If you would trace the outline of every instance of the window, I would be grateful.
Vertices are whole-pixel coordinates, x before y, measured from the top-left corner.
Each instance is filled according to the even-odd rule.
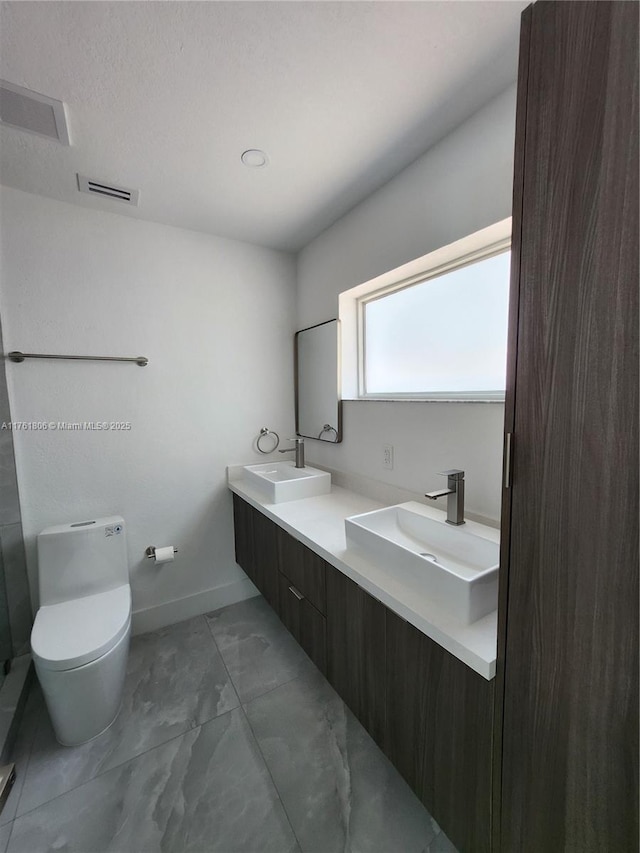
[[[358,313],[360,337],[360,398],[402,398],[462,400],[504,400],[510,256],[508,240],[463,258],[455,259],[412,279],[360,297],[358,301]]]

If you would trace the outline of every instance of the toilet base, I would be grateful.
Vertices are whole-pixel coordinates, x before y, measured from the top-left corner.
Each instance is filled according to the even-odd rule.
[[[57,743],[65,747],[74,747],[86,744],[98,739],[108,731],[116,722],[120,713],[122,707],[122,703],[121,701],[113,718],[105,727],[105,728],[86,740],[79,742],[63,742],[58,736],[54,726],[54,733]]]
[[[130,619],[127,631],[110,651],[96,660],[70,670],[47,670],[38,659],[34,660],[37,675],[41,685],[57,741],[63,746],[76,746],[87,742],[104,733],[115,721],[120,709],[127,663],[130,633]]]

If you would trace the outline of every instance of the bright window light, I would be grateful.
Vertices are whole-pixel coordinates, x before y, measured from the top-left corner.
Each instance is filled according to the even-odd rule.
[[[510,251],[504,251],[410,286],[362,301],[363,355],[363,396],[410,396],[438,399],[493,399],[504,397],[505,383]]]

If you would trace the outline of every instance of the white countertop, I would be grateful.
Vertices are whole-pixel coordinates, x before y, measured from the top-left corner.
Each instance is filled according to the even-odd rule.
[[[381,508],[384,504],[332,484],[330,494],[277,504],[269,503],[261,492],[242,479],[242,466],[228,466],[228,483],[230,490],[238,495],[359,585],[369,593],[486,679],[491,680],[495,675],[497,636],[497,610],[470,625],[465,625],[437,610],[428,599],[421,599],[396,580],[390,570],[384,570],[370,561],[364,551],[352,546],[347,548],[344,523],[346,517]],[[470,531],[499,543],[499,531],[467,520]],[[426,515],[440,520],[446,515],[442,511],[418,504],[412,504]]]

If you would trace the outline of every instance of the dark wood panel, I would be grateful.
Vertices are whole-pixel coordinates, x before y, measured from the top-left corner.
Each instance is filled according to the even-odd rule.
[[[279,527],[278,532],[278,548],[280,569],[311,603],[314,607],[324,614],[326,610],[325,571],[325,561],[320,557],[285,531]]]
[[[299,598],[301,593],[286,576],[279,573],[279,611],[281,620],[321,671],[326,674],[326,619],[305,597]]]
[[[327,667],[326,644],[326,619],[306,598],[302,603],[303,614],[301,621],[301,629],[300,644],[319,669],[326,675]]]
[[[284,574],[279,573],[279,613],[280,619],[294,637],[300,642],[301,632],[300,626],[302,615],[302,610],[299,600],[290,588],[291,584]]]
[[[514,286],[520,276],[520,268],[524,159],[525,147],[521,142],[525,137],[527,106],[529,52],[532,6],[529,6],[522,14],[519,48],[519,69],[518,73],[512,217],[512,233],[507,358],[504,433],[504,448],[507,434],[512,436],[512,458],[515,451],[515,393],[518,333],[519,303],[519,288]],[[498,594],[498,639],[495,687],[494,726],[494,749],[492,765],[492,850],[497,851],[501,850],[500,833],[500,815],[502,775],[502,737],[504,682],[504,663],[508,590],[508,574],[506,570],[510,546],[511,500],[511,489],[509,484],[505,486],[505,475],[507,466],[512,460],[503,459],[502,482],[500,560]]]
[[[525,129],[519,126],[517,146],[523,147],[521,210],[514,208],[514,235],[521,235],[519,280],[511,282],[519,298],[515,382],[507,397],[507,413],[513,405],[515,444],[508,559],[502,558],[500,631],[499,684],[503,683],[501,849],[507,853],[634,851],[638,843],[638,275],[638,9],[636,3],[596,2],[551,3],[541,0],[531,9]]]
[[[386,608],[339,571],[328,565],[326,570],[327,626],[327,677],[331,684],[377,742],[383,745],[385,730]]]
[[[278,572],[277,525],[234,493],[233,497],[235,546],[236,560],[256,586],[274,608],[278,610]]]
[[[255,575],[253,557],[253,545],[252,508],[244,501],[234,493],[233,498],[234,536],[236,561],[253,581]]]
[[[278,549],[277,544],[278,526],[260,512],[251,508],[253,515],[252,521],[253,535],[254,562],[256,578],[256,584],[264,596],[274,609],[278,610],[279,583],[278,578]]]
[[[399,617],[387,610],[386,617],[387,652],[387,723],[384,747],[391,760],[450,838],[462,853],[481,853],[490,849],[491,763],[493,712],[493,681],[486,680]]]

